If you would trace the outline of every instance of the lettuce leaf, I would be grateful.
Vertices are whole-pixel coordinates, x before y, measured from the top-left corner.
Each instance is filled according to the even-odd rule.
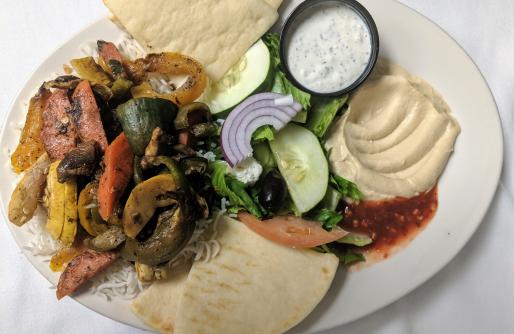
[[[263,36],[263,40],[270,52],[272,64],[275,70],[275,77],[273,83],[272,92],[278,93],[286,95],[291,94],[294,100],[301,104],[304,110],[309,110],[311,105],[310,103],[311,95],[294,86],[286,77],[281,64],[279,52],[280,44],[280,39],[277,33],[268,33]]]
[[[348,98],[348,94],[340,97],[334,98],[319,98],[313,99],[312,103],[312,107],[309,113],[307,122],[307,126],[317,137],[321,139],[325,136],[326,132],[336,116],[338,112],[344,105]]]
[[[268,125],[266,125],[259,127],[252,135],[252,140],[254,143],[259,142],[261,142],[265,140],[272,141],[274,140],[274,135],[275,135],[274,131],[272,127]]]
[[[211,177],[211,182],[216,192],[221,196],[228,198],[231,207],[243,208],[258,218],[262,218],[262,213],[257,204],[253,202],[252,198],[246,191],[244,184],[226,173],[228,166],[224,161],[216,161],[210,164],[210,168],[212,172]]]
[[[310,218],[321,223],[324,229],[328,230],[329,231],[333,229],[338,223],[342,221],[343,217],[344,216],[336,212],[326,208],[322,208],[322,209],[314,213]]]
[[[336,241],[336,242],[344,244],[353,245],[353,246],[362,247],[370,244],[374,241],[368,236],[354,233],[350,233],[342,238]]]
[[[354,183],[339,176],[334,174],[330,174],[329,184],[335,189],[344,197],[359,201],[363,199],[363,195],[358,188]]]

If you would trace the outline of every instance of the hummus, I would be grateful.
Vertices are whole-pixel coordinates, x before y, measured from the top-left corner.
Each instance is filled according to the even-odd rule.
[[[402,68],[382,59],[378,63],[372,75],[351,97],[348,111],[332,127],[327,137],[326,148],[331,149],[330,162],[333,172],[357,184],[367,200],[380,200],[399,196],[410,197],[429,190],[435,185],[453,150],[455,141],[460,131],[458,123],[451,115],[450,108],[438,93],[424,80],[412,76]]]

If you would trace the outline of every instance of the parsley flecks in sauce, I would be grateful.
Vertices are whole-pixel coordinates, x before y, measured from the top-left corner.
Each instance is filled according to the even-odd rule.
[[[287,58],[289,70],[299,83],[310,90],[321,93],[332,93],[348,87],[360,77],[369,62],[371,53],[371,39],[369,29],[362,17],[350,7],[343,4],[331,3],[321,3],[306,10],[298,16],[293,24],[287,47]]]

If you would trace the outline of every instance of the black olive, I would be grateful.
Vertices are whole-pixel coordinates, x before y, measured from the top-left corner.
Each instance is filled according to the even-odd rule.
[[[272,212],[276,212],[281,207],[285,200],[287,195],[287,191],[285,182],[281,175],[276,169],[272,169],[265,175],[261,181],[262,186],[259,195],[259,201],[262,206],[266,209]]]

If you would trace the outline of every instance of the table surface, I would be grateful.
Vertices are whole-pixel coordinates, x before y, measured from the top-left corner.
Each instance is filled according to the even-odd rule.
[[[425,15],[446,30],[467,52],[479,67],[493,92],[501,115],[505,141],[505,159],[501,181],[493,203],[479,229],[462,251],[440,272],[422,286],[398,301],[364,318],[323,333],[395,333],[505,333],[514,331],[514,244],[512,240],[514,233],[514,170],[511,166],[514,150],[513,126],[514,122],[514,0],[483,1],[479,0],[400,0],[405,4]],[[42,1],[32,0],[3,1],[0,15],[0,119],[2,123],[15,96],[38,65],[59,46],[80,30],[108,13],[101,1],[76,0],[72,1],[60,0]],[[69,298],[56,302],[54,292],[45,278],[34,269],[19,250],[3,221],[0,225],[0,250],[2,257],[0,268],[0,333],[141,333],[145,332],[118,323],[91,311]]]

